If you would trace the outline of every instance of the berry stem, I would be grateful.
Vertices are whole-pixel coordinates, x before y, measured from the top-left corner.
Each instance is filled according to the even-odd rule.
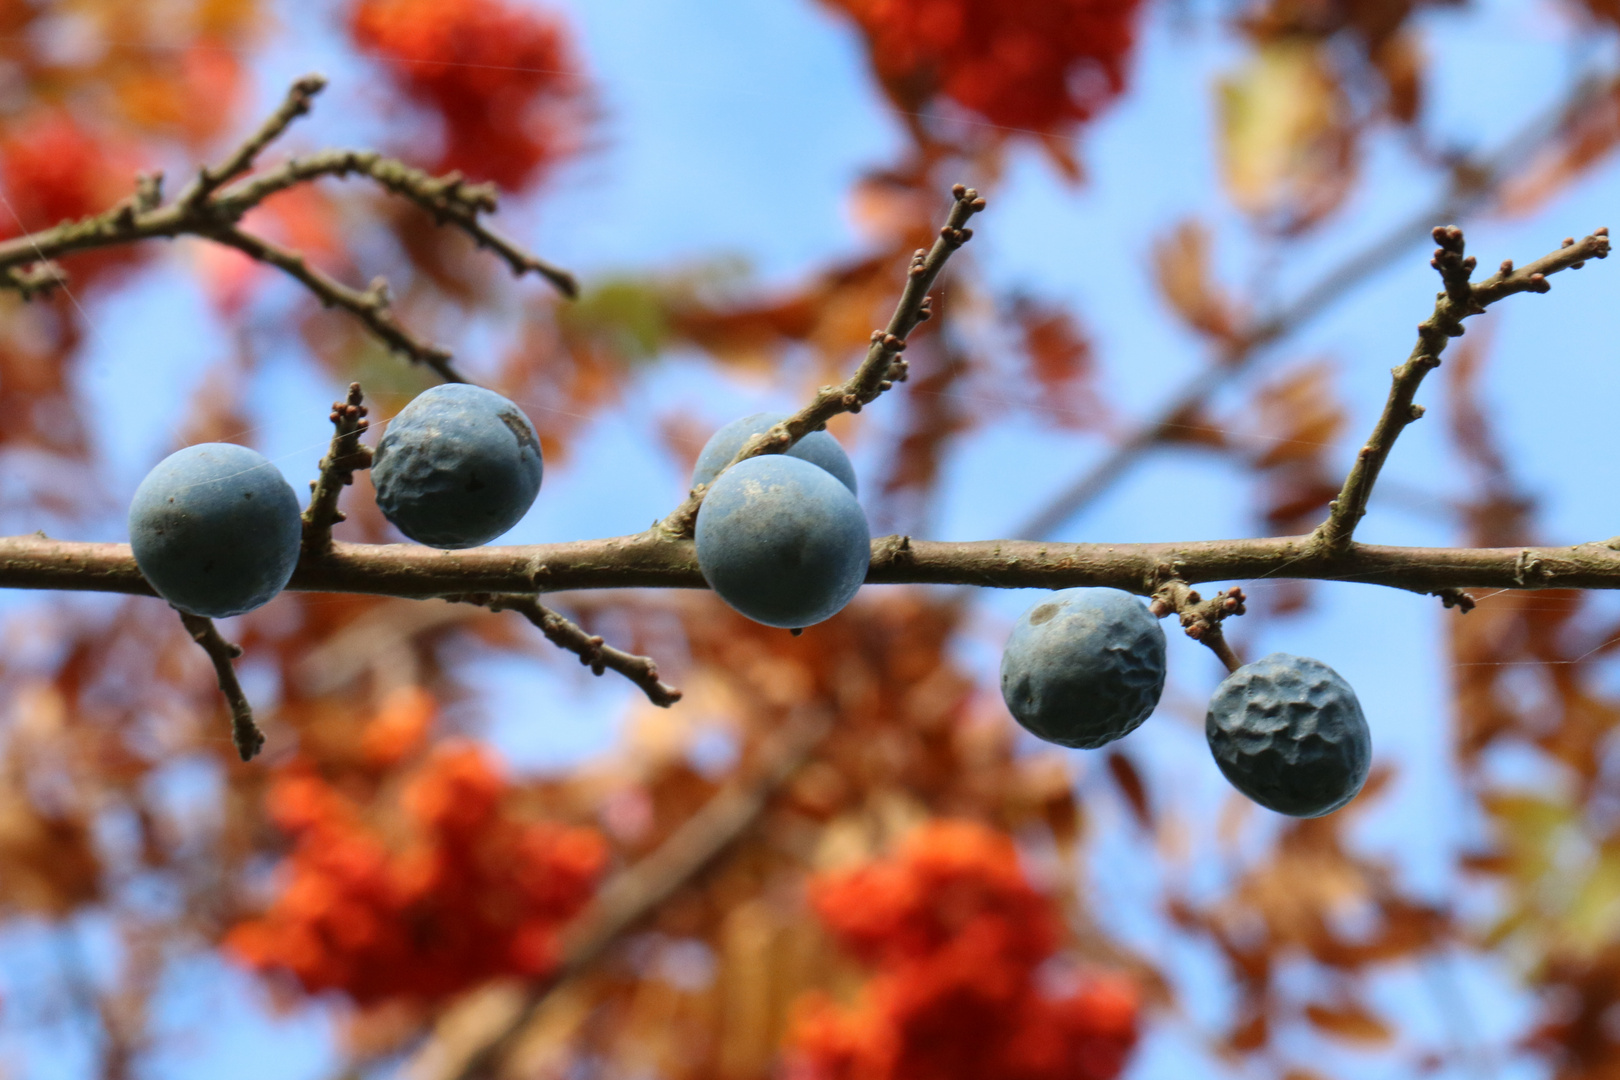
[[[1159,618],[1175,612],[1187,636],[1205,645],[1221,660],[1229,672],[1235,672],[1243,663],[1225,639],[1221,624],[1226,618],[1245,614],[1245,597],[1241,588],[1234,586],[1205,600],[1183,580],[1171,579],[1154,592],[1150,604],[1150,611]]]

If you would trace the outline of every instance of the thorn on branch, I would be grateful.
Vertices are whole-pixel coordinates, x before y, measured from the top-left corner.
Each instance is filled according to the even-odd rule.
[[[219,687],[231,709],[233,741],[242,761],[250,761],[263,747],[264,737],[254,718],[252,709],[238,680],[233,662],[242,652],[240,647],[225,640],[218,632],[211,619],[177,610],[187,632],[207,654],[214,667]]]

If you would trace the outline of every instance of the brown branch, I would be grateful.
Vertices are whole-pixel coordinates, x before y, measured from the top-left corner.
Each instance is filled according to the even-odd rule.
[[[867,355],[854,374],[844,384],[822,387],[809,405],[765,432],[751,438],[725,468],[760,454],[787,452],[800,438],[825,427],[828,420],[841,413],[857,413],[897,381],[906,380],[906,366],[902,355],[908,334],[931,315],[928,292],[952,253],[972,238],[972,230],[965,226],[973,215],[985,209],[985,201],[976,190],[957,184],[952,191],[954,203],[930,250],[918,249],[912,257],[905,286],[887,328],[873,331]],[[657,528],[675,538],[691,537],[706,488],[701,484]]]
[[[1449,589],[1620,589],[1620,551],[1595,541],[1567,547],[1433,548],[1356,544],[1342,557],[1311,549],[1309,535],[1264,538],[1133,544],[1065,543],[1016,540],[945,542],[890,536],[874,538],[866,584],[939,584],[1005,588],[1114,587],[1147,597],[1173,577],[1191,584],[1266,579],[1351,581],[1444,596]],[[691,541],[673,541],[652,531],[609,539],[443,551],[413,544],[357,544],[335,541],[325,554],[304,553],[288,587],[296,591],[380,595],[414,599],[462,597],[470,593],[528,593],[540,586],[549,592],[629,588],[707,589]],[[126,544],[63,541],[30,534],[0,538],[0,587],[152,595]]]
[[[1157,618],[1176,613],[1187,636],[1211,649],[1231,673],[1237,671],[1243,664],[1225,639],[1221,624],[1226,618],[1245,614],[1245,597],[1241,588],[1236,587],[1217,593],[1206,601],[1182,580],[1174,579],[1166,583],[1153,593],[1150,609]]]
[[[760,766],[754,775],[731,782],[669,836],[657,850],[607,882],[592,905],[565,933],[559,966],[547,977],[530,986],[521,1005],[497,1029],[451,1060],[434,1062],[424,1053],[404,1071],[415,1080],[475,1080],[493,1073],[551,993],[592,966],[628,931],[636,926],[751,830],[781,786],[789,780],[830,730],[830,719],[817,712],[802,712],[762,748]]]
[[[304,550],[318,553],[330,549],[332,526],[346,518],[338,503],[343,487],[352,483],[356,471],[370,467],[373,452],[358,441],[368,426],[360,383],[350,383],[346,401],[334,402],[330,417],[335,429],[328,451],[319,464],[319,477],[309,484],[312,492],[310,504],[302,515],[303,529],[302,545]]]
[[[255,260],[274,266],[300,282],[326,306],[347,310],[369,328],[375,336],[395,351],[432,368],[448,382],[469,382],[454,366],[449,352],[420,339],[400,325],[391,314],[391,297],[385,280],[379,277],[364,291],[353,289],[309,264],[302,254],[283,248],[232,225],[209,230],[205,235],[222,244],[237,249]]]
[[[291,160],[221,191],[217,203],[232,212],[238,205],[255,206],[274,193],[322,177],[345,178],[352,174],[365,175],[390,192],[413,202],[431,215],[437,224],[452,224],[469,236],[479,247],[491,250],[506,262],[515,277],[530,273],[543,277],[569,299],[578,296],[578,283],[573,274],[522,249],[515,242],[485,225],[478,216],[497,210],[496,189],[491,184],[469,185],[458,171],[438,177],[372,151],[334,149]]]
[[[682,698],[682,691],[660,681],[657,663],[651,658],[628,653],[606,644],[601,636],[589,634],[570,620],[540,604],[534,595],[520,595],[470,596],[466,600],[487,607],[492,611],[510,610],[520,613],[539,629],[554,645],[573,653],[599,677],[608,668],[624,676],[641,689],[653,704],[667,708]]]
[[[215,669],[219,688],[229,704],[232,716],[232,738],[242,761],[250,761],[262,748],[265,738],[254,720],[252,708],[237,678],[233,662],[242,652],[241,648],[225,640],[218,632],[211,619],[181,611],[179,615],[187,632],[206,652]]]
[[[195,211],[202,209],[216,190],[251,169],[259,154],[284,133],[294,120],[310,111],[313,99],[326,87],[325,77],[311,73],[295,81],[278,109],[219,166],[201,168],[197,177],[177,199],[179,206]]]
[[[1511,261],[1503,261],[1497,274],[1477,285],[1469,282],[1476,260],[1464,254],[1465,239],[1459,227],[1435,227],[1433,236],[1439,246],[1431,263],[1441,275],[1444,288],[1437,296],[1432,315],[1418,326],[1418,340],[1405,363],[1394,370],[1391,390],[1371,437],[1359,452],[1338,497],[1330,505],[1329,517],[1312,533],[1312,545],[1332,554],[1344,553],[1352,544],[1354,529],[1363,516],[1381,468],[1403,428],[1423,415],[1423,407],[1412,403],[1427,372],[1437,367],[1449,339],[1464,334],[1463,319],[1485,311],[1490,304],[1515,293],[1550,291],[1548,277],[1563,270],[1580,268],[1589,258],[1606,259],[1611,245],[1606,227],[1578,242],[1568,237],[1559,249],[1517,270]]]
[[[529,253],[482,222],[480,216],[496,209],[493,188],[466,184],[458,173],[437,178],[372,152],[334,150],[288,162],[258,175],[246,175],[260,154],[308,109],[325,81],[313,74],[295,82],[280,107],[220,165],[200,169],[198,176],[172,203],[163,204],[160,175],[138,177],[135,195],[100,214],[0,242],[0,288],[12,288],[27,297],[48,292],[68,280],[55,259],[77,252],[133,244],[152,239],[192,236],[230,246],[295,278],[325,304],[349,311],[391,349],[435,369],[448,381],[465,381],[454,369],[448,352],[419,339],[398,324],[388,310],[387,284],[379,278],[365,291],[354,289],[309,266],[302,255],[241,230],[239,223],[248,212],[279,191],[326,176],[366,175],[387,190],[415,202],[442,224],[454,225],[479,245],[496,253],[515,274],[536,273],[567,295],[575,296],[578,287],[571,274]]]
[[[1449,189],[1432,205],[1411,216],[1333,268],[1274,313],[1234,332],[1205,366],[1178,389],[1160,409],[1117,442],[1102,459],[1060,489],[1040,510],[1013,533],[1032,540],[1047,537],[1113,485],[1145,452],[1177,435],[1180,419],[1195,412],[1215,392],[1253,366],[1274,345],[1329,308],[1428,233],[1435,220],[1453,219],[1491,199],[1509,171],[1564,132],[1569,118],[1616,91],[1620,79],[1583,80],[1554,108],[1533,118],[1491,155],[1464,158],[1452,165]]]

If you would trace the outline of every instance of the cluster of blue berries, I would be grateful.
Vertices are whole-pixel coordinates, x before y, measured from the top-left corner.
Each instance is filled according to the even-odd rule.
[[[1002,655],[1001,684],[1004,700],[1018,722],[1037,737],[1068,747],[1096,749],[1133,731],[1154,711],[1165,684],[1167,643],[1158,622],[1139,599],[1118,589],[1078,588],[1062,591],[1031,607],[1018,621]],[[1278,812],[1300,817],[1318,817],[1344,806],[1359,792],[1370,770],[1371,746],[1368,726],[1354,691],[1341,676],[1317,660],[1277,652],[1233,671],[1214,692],[1206,716],[1206,735],[1213,756],[1226,779],[1251,800]]]
[[[298,497],[273,463],[253,450],[233,444],[207,443],[185,448],[164,459],[144,479],[133,496],[128,522],[135,561],[153,589],[173,606],[191,614],[217,618],[242,614],[266,603],[286,586],[297,564],[304,536]],[[504,534],[524,516],[538,495],[542,476],[541,450],[535,428],[515,404],[493,391],[465,384],[445,384],[420,393],[390,423],[372,458],[372,478],[380,509],[409,538],[434,547],[450,549],[478,546]]]

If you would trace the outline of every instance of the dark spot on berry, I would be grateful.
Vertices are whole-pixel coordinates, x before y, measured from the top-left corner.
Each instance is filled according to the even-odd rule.
[[[482,490],[486,485],[475,473],[471,475],[464,489],[469,492],[474,492]]]
[[[517,441],[520,447],[527,447],[532,450],[538,455],[540,450],[530,426],[524,417],[512,411],[504,410],[498,413],[498,418],[506,425]]]
[[[1057,613],[1059,605],[1048,602],[1037,607],[1030,613],[1029,624],[1033,626],[1041,625],[1050,620]]]

